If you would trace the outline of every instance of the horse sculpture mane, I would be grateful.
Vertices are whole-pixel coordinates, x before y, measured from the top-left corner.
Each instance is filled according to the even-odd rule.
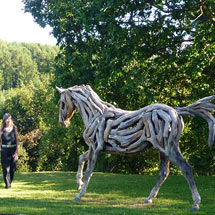
[[[154,197],[156,197],[161,186],[166,179],[169,173],[169,160],[181,170],[191,189],[194,203],[192,210],[199,210],[200,196],[195,185],[191,167],[184,158],[180,151],[178,142],[184,126],[182,115],[198,115],[202,117],[208,122],[209,128],[209,145],[212,145],[214,141],[215,125],[215,120],[210,111],[215,111],[215,105],[210,102],[215,100],[215,95],[206,97],[186,107],[180,108],[175,108],[162,104],[152,104],[135,111],[127,111],[114,107],[112,104],[102,101],[89,85],[76,86],[66,89],[57,88],[61,94],[59,102],[60,109],[59,118],[59,123],[67,127],[76,109],[81,114],[85,127],[83,135],[85,142],[89,146],[89,150],[79,157],[79,165],[77,175],[77,181],[80,192],[75,198],[76,201],[80,201],[81,197],[86,193],[87,187],[96,163],[97,158],[100,152],[124,154],[133,154],[145,150],[150,147],[156,148],[160,154],[160,171],[158,180],[151,192],[145,203],[150,203]],[[85,175],[85,183],[82,182],[83,172],[83,168],[86,161],[88,161],[88,166]]]

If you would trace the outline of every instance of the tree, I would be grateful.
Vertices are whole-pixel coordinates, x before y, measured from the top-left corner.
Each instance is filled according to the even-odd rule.
[[[53,29],[53,34],[61,47],[62,55],[58,57],[59,67],[56,73],[56,84],[64,87],[88,83],[94,86],[103,99],[113,103],[117,103],[119,107],[132,110],[154,102],[166,103],[172,106],[186,106],[201,97],[215,93],[214,71],[215,65],[215,27],[214,0],[205,1],[193,0],[168,0],[164,1],[158,0],[154,1],[124,0],[113,1],[95,0],[78,1],[66,0],[59,1],[53,0],[23,0],[25,7],[25,12],[30,12],[33,16],[35,21],[43,27],[49,24]],[[202,138],[197,139],[198,144],[190,143],[195,135],[189,131],[190,137],[183,144],[188,146],[187,152],[191,149],[195,151],[207,137],[205,132]],[[187,123],[194,129],[193,119],[187,118]]]
[[[144,98],[149,103],[158,98],[162,101],[163,97],[181,97],[181,102],[188,96],[196,98],[199,92],[200,82],[205,82],[207,74],[204,68],[213,69],[214,43],[214,14],[212,1],[180,1],[182,0],[162,1],[158,0],[153,2],[145,1],[130,0],[108,1],[56,1],[52,0],[46,1],[41,1],[23,0],[26,12],[31,12],[36,22],[42,26],[49,25],[53,28],[53,34],[57,39],[59,46],[60,44],[66,54],[65,58],[67,71],[64,71],[64,77],[70,75],[70,79],[64,79],[64,85],[73,85],[73,82],[80,83],[91,83],[97,86],[102,86],[109,87],[108,99],[109,97],[112,101],[116,95],[120,95],[121,103],[125,104],[125,99],[128,91],[132,96],[147,95],[152,99]],[[191,91],[190,87],[190,81],[194,83],[198,92],[189,95]],[[168,89],[173,87],[174,93]],[[213,84],[207,79],[209,85]],[[203,53],[198,55],[204,49]],[[198,65],[200,61],[202,66]],[[189,91],[187,95],[185,90]]]
[[[33,171],[37,170],[38,166],[39,152],[41,138],[47,128],[43,128],[44,122],[48,117],[46,116],[51,114],[51,106],[54,102],[54,89],[51,85],[51,80],[53,83],[54,73],[53,75],[54,60],[58,51],[58,47],[47,46],[36,44],[10,43],[0,41],[0,85],[3,90],[0,91],[0,116],[3,116],[5,112],[9,112],[13,117],[14,121],[17,126],[20,140],[20,155],[19,170],[27,170],[29,169]],[[56,102],[53,107],[56,109]]]
[[[35,44],[15,43],[9,43],[0,41],[0,85],[1,89],[7,89],[20,87],[23,84],[28,84],[32,80],[41,79],[43,74],[53,73],[55,61],[54,60],[58,53],[58,47],[54,47],[46,45]]]
[[[57,56],[59,49],[57,46],[44,45],[32,43],[24,43],[21,45],[25,47],[30,51],[32,59],[37,65],[37,68],[39,72],[39,73],[43,74],[44,73],[52,73],[54,69],[55,61],[54,61],[56,56]]]
[[[24,85],[20,88],[12,89],[5,91],[1,91],[0,114],[2,116],[8,111],[12,116],[16,125],[17,125],[20,140],[21,152],[22,152],[21,156],[27,159],[20,162],[24,165],[21,168],[21,170],[24,166],[26,170],[25,164],[29,165],[29,169],[34,171],[38,169],[39,154],[41,139],[43,135],[49,128],[44,127],[44,122],[48,117],[51,112],[49,108],[52,104],[51,100],[53,100],[53,93],[54,89],[50,86],[50,82],[51,78],[47,76],[43,75],[43,81],[35,81],[28,84],[29,85]],[[23,152],[23,146],[25,150]],[[28,156],[24,152],[26,151]]]
[[[2,89],[7,89],[5,90],[12,88],[20,87],[22,83],[27,83],[31,80],[38,78],[38,75],[37,66],[33,60],[32,60],[30,52],[20,44],[16,43],[2,43],[2,46],[0,43],[0,63],[1,61],[0,70],[2,71],[2,75],[4,79],[2,87]]]

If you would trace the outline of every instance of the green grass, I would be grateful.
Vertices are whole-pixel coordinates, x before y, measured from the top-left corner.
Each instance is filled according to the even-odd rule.
[[[162,214],[166,215],[171,214],[185,215],[190,214],[206,214],[211,215],[215,213],[215,177],[211,177],[203,176],[195,178],[196,183],[202,199],[199,212],[192,213],[190,209],[193,203],[191,193],[185,180],[182,176],[170,176],[162,187],[157,197],[151,205],[144,205],[143,202],[149,194],[156,180],[157,176],[125,175],[102,173],[94,173],[89,185],[87,194],[82,198],[82,202],[73,202],[73,199],[77,193],[76,186],[75,172],[43,172],[41,173],[16,173],[14,181],[10,190],[5,189],[3,181],[0,185],[0,213],[8,213],[30,215],[68,215],[72,214],[77,215],[111,215],[127,215]]]

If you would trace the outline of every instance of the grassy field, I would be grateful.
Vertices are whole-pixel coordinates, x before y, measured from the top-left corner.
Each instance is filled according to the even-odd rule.
[[[94,173],[89,185],[87,194],[82,198],[82,202],[77,203],[72,201],[77,193],[75,177],[75,173],[71,172],[44,172],[40,173],[16,173],[14,181],[10,190],[5,189],[3,181],[0,185],[0,213],[32,215],[68,215],[72,214],[77,215],[127,215],[162,214],[169,215],[176,214],[180,215],[195,214],[205,214],[210,215],[215,214],[215,177],[208,177],[204,176],[195,178],[196,183],[203,201],[200,206],[200,211],[194,213],[189,210],[193,204],[191,194],[185,179],[181,176],[170,176],[162,187],[158,196],[150,206],[142,204],[148,195],[156,180],[157,176],[124,175],[104,173]]]

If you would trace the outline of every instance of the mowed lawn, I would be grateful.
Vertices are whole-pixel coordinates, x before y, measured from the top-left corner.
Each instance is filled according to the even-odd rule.
[[[0,214],[6,214],[43,215],[68,215],[72,214],[77,215],[107,215],[111,214],[116,215],[123,215],[164,214],[164,215],[171,214],[185,215],[190,214],[205,214],[210,215],[215,214],[215,177],[206,177],[208,176],[194,177],[202,199],[199,212],[191,212],[190,209],[193,203],[190,191],[188,185],[183,176],[170,176],[161,188],[157,197],[152,204],[147,205],[142,204],[149,194],[156,181],[157,176],[131,175],[127,175],[104,173],[94,173],[89,185],[88,191],[79,203],[72,201],[77,193],[76,186],[75,172],[41,172],[39,173],[16,173],[14,181],[12,185],[12,189],[8,190],[4,188],[3,178],[1,181],[0,188]]]

